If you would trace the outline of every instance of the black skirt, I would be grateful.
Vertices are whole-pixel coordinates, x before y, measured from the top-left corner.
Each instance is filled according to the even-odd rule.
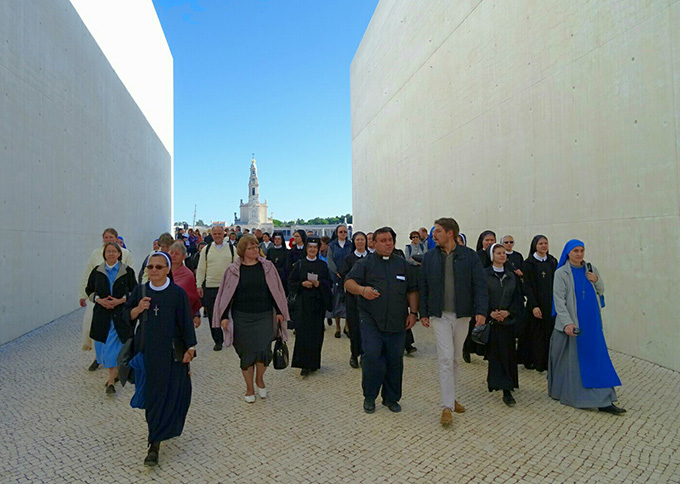
[[[273,318],[272,311],[257,313],[252,313],[236,311],[232,311],[232,315],[234,327],[234,347],[240,358],[240,369],[245,370],[252,366],[257,362],[263,363],[266,367],[270,364],[272,357],[272,351],[271,344],[275,337]]]
[[[489,391],[500,390],[513,390],[519,387],[518,380],[517,357],[515,343],[515,331],[514,324],[502,324],[494,323],[491,327],[489,341],[486,347],[485,359],[489,361],[487,380]]]

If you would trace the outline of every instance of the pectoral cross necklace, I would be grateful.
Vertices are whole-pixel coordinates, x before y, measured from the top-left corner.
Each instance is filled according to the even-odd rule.
[[[546,274],[546,272],[544,271],[542,271],[542,278],[545,278]]]
[[[155,317],[156,316],[158,315],[158,311],[159,311],[158,305],[157,304],[153,310],[154,312]]]

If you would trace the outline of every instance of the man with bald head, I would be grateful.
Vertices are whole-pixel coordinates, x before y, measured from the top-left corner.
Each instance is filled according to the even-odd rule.
[[[199,295],[202,299],[205,312],[209,322],[208,326],[211,330],[212,337],[215,343],[214,351],[221,351],[224,342],[222,328],[212,328],[213,308],[224,273],[228,266],[234,261],[235,253],[233,245],[225,242],[225,230],[223,226],[217,225],[211,228],[212,241],[200,252],[196,276],[196,282]]]

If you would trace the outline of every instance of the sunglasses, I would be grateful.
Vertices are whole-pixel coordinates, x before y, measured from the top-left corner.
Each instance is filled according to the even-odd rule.
[[[421,238],[418,236],[414,236],[416,235],[409,237],[412,239]]]
[[[504,241],[503,244],[514,244],[514,241]]]
[[[169,266],[163,265],[147,265],[148,270],[154,270],[152,269],[161,270],[165,268]]]

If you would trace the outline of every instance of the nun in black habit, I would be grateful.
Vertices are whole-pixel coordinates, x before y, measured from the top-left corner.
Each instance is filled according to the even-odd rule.
[[[288,277],[287,268],[288,260],[288,250],[285,244],[285,240],[281,232],[278,231],[273,233],[272,240],[273,244],[269,248],[267,252],[266,258],[274,263],[274,264],[285,289],[287,294],[287,284],[286,284]]]
[[[135,355],[130,362],[130,367],[134,369],[135,393],[131,401],[132,408],[144,408],[148,427],[149,451],[143,464],[153,466],[157,465],[160,442],[181,435],[191,400],[191,387],[189,363],[195,356],[196,338],[188,296],[184,290],[173,282],[169,276],[171,265],[169,257],[165,253],[157,252],[150,257],[147,265],[149,282],[134,289],[123,310],[123,319],[136,328],[134,338]],[[181,361],[175,361],[176,354]]]
[[[291,367],[301,368],[301,375],[305,376],[321,367],[321,352],[324,335],[324,320],[325,312],[331,310],[332,306],[331,282],[327,264],[318,257],[320,245],[320,238],[311,235],[306,241],[305,248],[305,256],[296,262],[292,267],[288,282],[289,292],[295,294],[295,305],[293,318],[295,322],[296,336]]]
[[[499,244],[493,244],[489,250],[489,256],[493,264],[485,270],[487,277],[487,285],[489,296],[489,308],[487,318],[491,325],[489,339],[485,347],[485,359],[489,361],[487,381],[489,391],[503,390],[503,403],[511,407],[516,403],[511,392],[519,387],[518,376],[514,326],[522,310],[522,304],[521,285],[518,277],[505,267],[507,256],[503,247]]]
[[[523,364],[528,369],[535,369],[540,372],[546,371],[548,367],[548,361],[550,341],[554,326],[554,321],[552,316],[553,298],[553,281],[558,262],[548,251],[548,239],[543,235],[536,235],[532,240],[529,254],[523,265],[524,272],[523,283],[523,291],[526,297],[525,325],[519,335],[517,353],[518,351],[518,362]]]
[[[496,242],[496,236],[494,232],[490,230],[486,230],[479,235],[476,247],[476,251],[482,263],[483,268],[485,269],[491,266],[491,260],[489,257],[488,249]],[[472,330],[475,325],[475,319],[473,316],[469,323],[468,334],[463,346],[463,360],[467,363],[471,363],[471,354],[475,354],[479,356],[485,356],[485,346],[474,342],[471,337]]]

